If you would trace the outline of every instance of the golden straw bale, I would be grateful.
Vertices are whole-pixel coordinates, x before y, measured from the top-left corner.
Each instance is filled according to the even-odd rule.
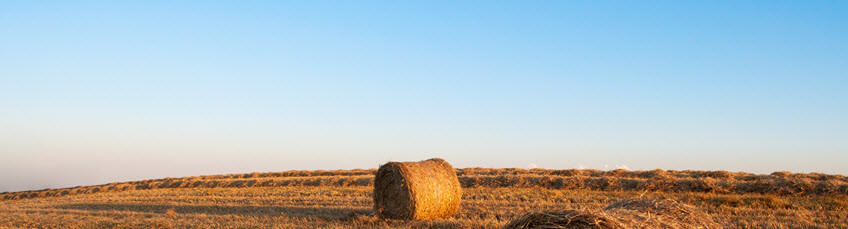
[[[418,162],[390,162],[381,166],[376,173],[374,181],[374,196],[375,210],[382,218],[420,220],[450,217],[456,214],[459,208],[462,193],[460,184],[453,167],[443,159],[436,158]]]

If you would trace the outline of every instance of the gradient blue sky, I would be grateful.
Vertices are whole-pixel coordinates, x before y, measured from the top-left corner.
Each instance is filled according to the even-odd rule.
[[[0,1],[0,191],[50,188],[152,178],[298,169],[373,168],[389,160],[419,160],[439,156],[459,167],[500,167],[673,169],[722,170],[767,173],[778,170],[848,174],[848,8],[846,1],[422,1]]]

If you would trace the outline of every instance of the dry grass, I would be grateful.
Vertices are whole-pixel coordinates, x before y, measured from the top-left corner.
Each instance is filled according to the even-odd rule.
[[[380,219],[373,211],[372,186],[374,170],[300,171],[172,178],[63,189],[8,193],[2,194],[5,200],[0,200],[0,227],[25,228],[208,228],[212,227],[239,228],[351,228],[499,228],[527,212],[558,210],[612,211],[605,208],[619,201],[635,198],[670,200],[694,206],[715,220],[719,226],[731,228],[848,228],[848,196],[840,186],[845,184],[845,178],[837,175],[780,173],[769,175],[758,175],[741,173],[694,171],[632,171],[491,169],[471,168],[456,171],[464,188],[460,210],[454,218],[434,220],[409,221]],[[658,178],[677,180],[670,186],[679,186],[688,180],[711,179],[717,187],[736,187],[745,184],[761,184],[755,189],[730,188],[725,191],[707,190],[698,186],[683,186],[674,189],[636,188],[627,180],[642,181]],[[538,181],[580,178],[582,186],[560,186]],[[812,188],[788,186],[780,186],[784,179],[812,183]],[[800,193],[767,190],[806,190]],[[820,189],[818,184],[829,184]]]

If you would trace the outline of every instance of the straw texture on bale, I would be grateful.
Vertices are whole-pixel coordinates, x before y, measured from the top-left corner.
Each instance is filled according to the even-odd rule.
[[[381,218],[417,220],[442,218],[454,216],[459,208],[462,193],[460,184],[453,167],[443,159],[436,158],[418,162],[390,162],[381,166],[375,175],[374,184],[374,198],[375,210]]]
[[[503,228],[507,229],[544,228],[585,228],[608,229],[653,228],[721,228],[708,215],[693,207],[670,200],[638,199],[626,199],[610,205],[602,210],[591,211],[587,209],[539,212],[526,214],[512,221]]]

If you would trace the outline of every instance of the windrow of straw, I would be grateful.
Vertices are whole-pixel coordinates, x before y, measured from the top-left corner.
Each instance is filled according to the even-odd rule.
[[[829,195],[833,194],[848,195],[848,181],[840,177],[828,179],[812,179],[801,176],[795,177],[769,176],[770,175],[756,176],[744,180],[736,179],[717,179],[709,177],[699,178],[680,178],[668,176],[646,178],[639,178],[604,176],[600,177],[580,176],[557,176],[533,175],[524,175],[472,176],[459,176],[462,186],[467,188],[478,187],[540,188],[555,189],[579,189],[605,191],[646,191],[669,192],[700,192],[725,194],[736,193],[740,194],[749,193],[783,195]]]
[[[507,169],[466,168],[455,171],[463,188],[484,187],[494,188],[499,187],[596,190],[601,191],[647,191],[670,192],[700,192],[726,194],[733,193],[751,193],[781,195],[848,195],[848,176],[815,173],[800,173],[776,172],[770,175],[758,175],[747,173],[734,173],[723,171],[678,171],[666,170],[632,171],[623,170],[603,171],[588,169],[583,170]],[[221,175],[157,179],[68,188],[0,193],[0,200],[9,200],[42,197],[55,197],[68,195],[133,190],[171,188],[238,188],[294,186],[368,186],[373,184],[377,169],[357,170],[311,171],[296,171]]]

